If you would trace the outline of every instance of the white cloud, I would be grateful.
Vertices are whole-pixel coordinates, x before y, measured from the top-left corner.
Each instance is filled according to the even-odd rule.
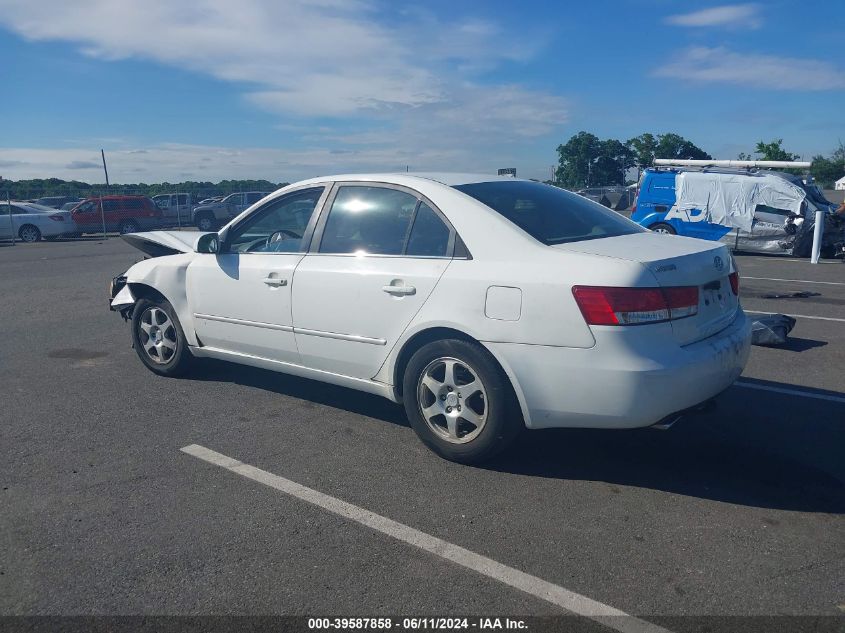
[[[145,143],[118,139],[100,144],[92,139],[67,142],[65,150],[44,154],[34,150],[19,150],[34,161],[24,172],[59,176],[76,166],[74,176],[86,176],[91,153],[69,148],[102,146],[150,153],[130,159],[129,153],[120,157],[127,165],[124,182],[145,167],[150,181],[195,169],[198,177],[262,177],[285,180],[338,170],[397,169],[407,164],[430,169],[483,167],[472,162],[476,156],[495,156],[490,147],[505,148],[505,161],[531,139],[556,131],[568,119],[566,100],[554,94],[513,84],[485,85],[477,77],[500,64],[526,61],[538,53],[547,36],[542,33],[510,33],[507,26],[484,17],[444,21],[423,6],[410,7],[374,0],[204,0],[188,3],[165,0],[38,0],[0,0],[0,23],[31,41],[70,41],[84,54],[102,60],[142,59],[207,75],[228,82],[253,106],[280,116],[278,128],[290,131],[290,144],[312,147],[299,151],[246,149],[243,156],[234,148],[171,146],[146,147]],[[267,165],[289,166],[293,171],[267,169]]]
[[[246,86],[247,98],[261,107],[282,113],[313,117],[365,115],[387,108],[413,107],[450,100],[452,84],[466,80],[455,67],[471,68],[500,61],[526,58],[534,48],[507,44],[527,39],[505,36],[500,26],[486,20],[465,20],[447,24],[420,8],[381,19],[396,6],[363,0],[211,0],[187,3],[164,0],[38,0],[0,0],[0,22],[29,40],[66,40],[77,44],[84,54],[106,60],[140,58],[195,71]]]
[[[728,83],[751,88],[791,91],[845,90],[845,70],[827,61],[767,55],[738,53],[725,48],[693,47],[683,52],[671,62],[655,70],[653,75],[697,82]]]
[[[760,5],[752,3],[745,4],[724,5],[687,13],[668,16],[665,20],[666,23],[678,26],[693,27],[710,27],[721,26],[731,28],[746,28],[755,29],[760,27],[762,23],[760,15]]]

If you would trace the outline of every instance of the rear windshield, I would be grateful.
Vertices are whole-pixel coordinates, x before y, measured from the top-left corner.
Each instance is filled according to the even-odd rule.
[[[603,206],[583,197],[555,187],[529,181],[496,181],[459,185],[455,188],[488,206],[546,245],[551,245],[631,234],[647,230]]]

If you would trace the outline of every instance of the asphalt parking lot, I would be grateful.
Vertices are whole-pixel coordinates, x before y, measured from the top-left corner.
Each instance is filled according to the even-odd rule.
[[[843,627],[845,611],[845,264],[738,255],[745,309],[800,315],[788,347],[754,349],[742,381],[720,397],[716,409],[679,423],[669,431],[557,430],[524,434],[514,450],[483,468],[446,463],[423,447],[404,420],[402,408],[376,397],[306,380],[213,361],[203,362],[188,379],[165,379],[145,370],[130,347],[128,326],[106,307],[106,283],[141,257],[119,238],[0,247],[0,615],[140,614],[481,615],[555,615],[567,612],[538,589],[532,593],[447,557],[454,545],[514,570],[673,631],[698,630],[694,616],[829,616],[826,626]],[[193,444],[203,447],[441,540],[429,551],[180,450]],[[760,294],[817,291],[808,298],[761,299]]]

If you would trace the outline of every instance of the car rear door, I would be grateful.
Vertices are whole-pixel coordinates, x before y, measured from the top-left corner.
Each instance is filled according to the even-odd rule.
[[[318,225],[311,249],[294,272],[293,295],[293,322],[302,364],[320,370],[365,379],[374,377],[407,326],[428,298],[451,261],[455,234],[441,214],[412,190],[383,184],[340,183],[336,188]]]

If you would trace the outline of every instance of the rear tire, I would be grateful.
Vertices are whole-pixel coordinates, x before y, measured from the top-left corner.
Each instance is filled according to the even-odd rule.
[[[29,243],[38,242],[41,238],[41,232],[37,227],[31,224],[26,224],[20,227],[18,234],[21,241]]]
[[[123,220],[119,226],[119,230],[120,234],[126,234],[138,232],[140,228],[136,220]]]
[[[173,308],[166,300],[140,299],[135,305],[132,316],[131,327],[133,347],[141,360],[151,371],[162,376],[173,377],[182,375],[190,369],[193,359],[180,323]]]
[[[664,234],[676,235],[677,233],[675,229],[671,225],[664,223],[658,223],[649,227],[652,232]]]
[[[490,459],[508,447],[524,427],[511,386],[503,372],[491,354],[479,344],[462,340],[447,339],[427,344],[414,353],[405,370],[403,381],[403,397],[406,413],[412,427],[424,444],[443,458],[465,464],[476,464]]]

